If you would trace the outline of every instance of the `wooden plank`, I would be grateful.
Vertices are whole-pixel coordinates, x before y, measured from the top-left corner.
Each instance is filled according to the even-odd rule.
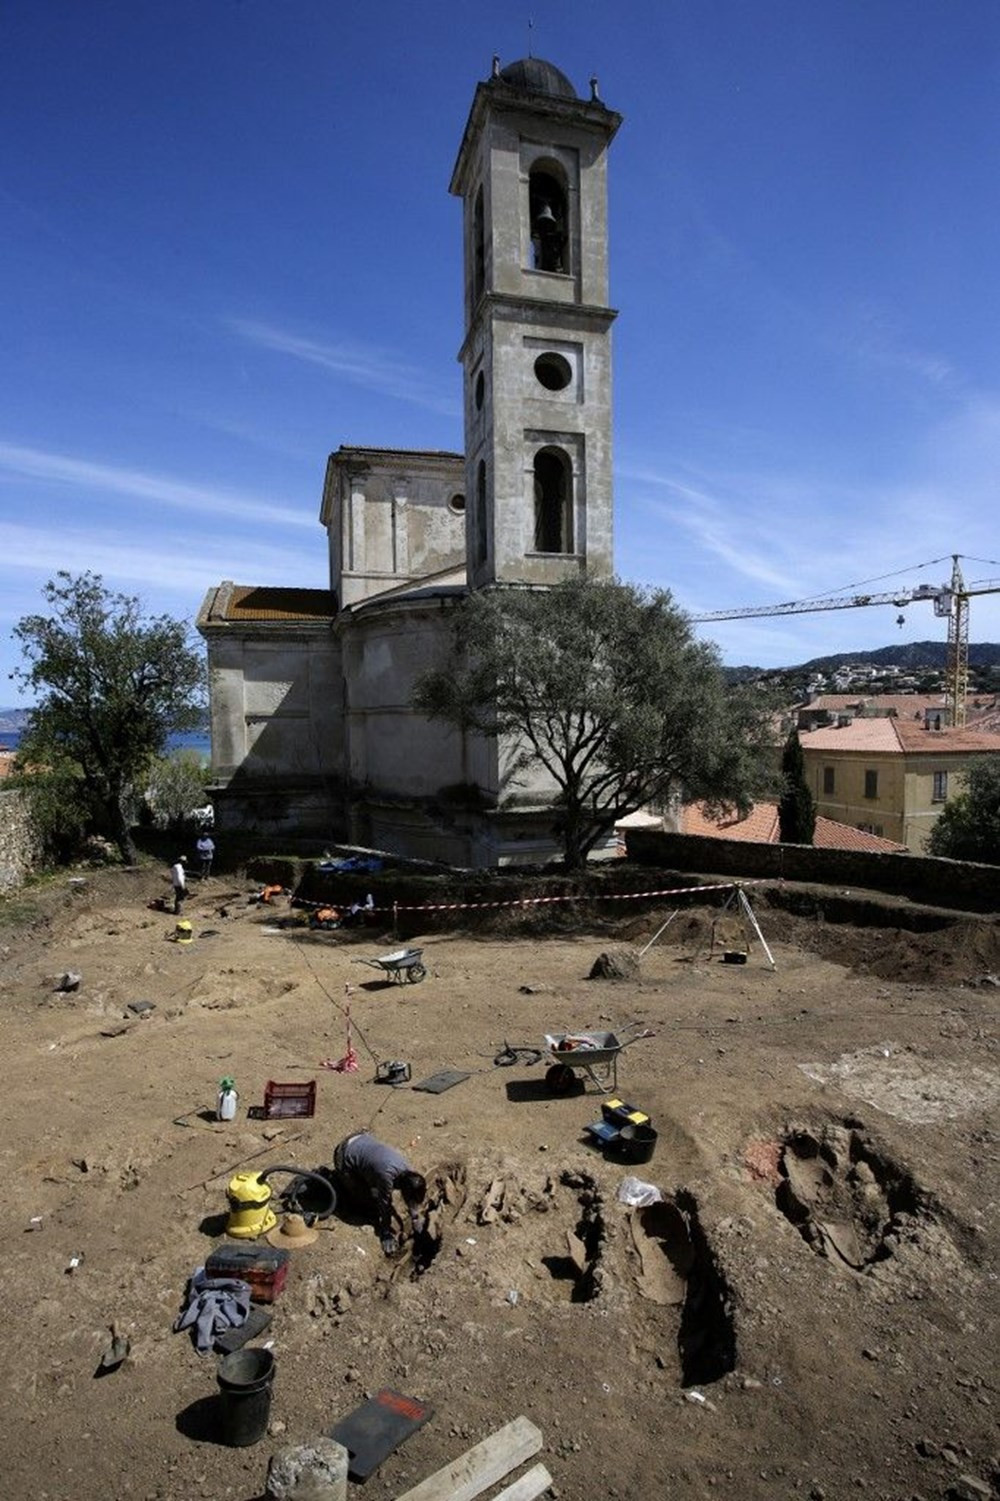
[[[396,1501],[470,1501],[521,1464],[539,1452],[543,1443],[543,1434],[523,1414],[399,1497]]]
[[[544,1464],[538,1463],[515,1481],[494,1496],[493,1501],[533,1501],[552,1485],[552,1477]]]

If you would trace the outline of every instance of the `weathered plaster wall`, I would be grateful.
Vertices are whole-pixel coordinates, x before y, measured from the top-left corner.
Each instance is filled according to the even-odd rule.
[[[465,564],[464,461],[460,456],[407,454],[381,459],[362,450],[349,450],[332,455],[327,468],[322,514],[328,537],[331,587],[343,608],[395,587]]]
[[[211,687],[213,770],[219,781],[227,781],[238,771],[243,778],[322,775],[341,765],[344,751],[340,650],[328,631],[315,634],[258,630],[253,633],[238,631],[209,639]]]
[[[0,791],[0,892],[12,891],[21,886],[33,872],[40,857],[40,851],[31,822],[27,800],[21,790]]]

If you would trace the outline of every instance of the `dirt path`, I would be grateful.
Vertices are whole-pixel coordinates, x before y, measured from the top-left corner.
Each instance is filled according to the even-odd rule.
[[[543,1429],[546,1461],[562,1501],[625,1498],[921,1497],[988,1496],[997,1472],[997,1098],[996,989],[977,984],[990,936],[936,982],[918,939],[760,914],[778,966],[772,974],[757,947],[744,967],[707,955],[710,912],[687,914],[643,960],[638,984],[586,979],[608,935],[522,939],[430,936],[424,984],[391,988],[354,961],[393,946],[387,933],[304,935],[275,929],[274,914],[247,904],[245,887],[214,880],[189,902],[195,942],[172,943],[173,919],[145,907],[157,877],[111,873],[0,909],[0,1037],[4,1061],[4,1494],[46,1501],[258,1498],[273,1448],[321,1432],[382,1385],[425,1399],[436,1414],[364,1487],[369,1498],[390,1498],[521,1412]],[[440,1249],[420,1277],[383,1259],[371,1229],[334,1219],[295,1261],[271,1329],[277,1363],[271,1434],[253,1449],[227,1449],[213,1440],[214,1361],[171,1330],[188,1276],[217,1242],[227,1180],[238,1162],[327,1164],[338,1138],[370,1126],[447,1189]],[[555,1097],[544,1089],[544,1064],[494,1067],[502,1042],[538,1045],[546,1031],[620,1027],[631,1020],[655,1032],[620,1055],[620,1092],[651,1115],[660,1137],[649,1165],[628,1170],[589,1148],[581,1129],[600,1115],[600,1092]],[[318,1080],[317,1115],[280,1131],[245,1114],[271,1080]],[[446,1067],[470,1077],[441,1096],[375,1083],[376,1060],[406,1059],[416,1080]],[[658,1215],[631,1215],[615,1196],[629,1170],[659,1184],[669,1203]],[[236,1076],[242,1106],[228,1126],[200,1119],[224,1074]],[[127,1364],[102,1380],[93,1375],[114,1319],[132,1340]],[[316,1065],[346,1052],[345,987],[350,986],[358,1073],[326,1073]],[[891,944],[900,946],[899,979],[872,972]],[[55,994],[52,979],[68,969],[83,975],[75,994]],[[653,916],[631,921],[631,939],[658,926]],[[140,1021],[126,1007],[145,999],[156,1008]]]

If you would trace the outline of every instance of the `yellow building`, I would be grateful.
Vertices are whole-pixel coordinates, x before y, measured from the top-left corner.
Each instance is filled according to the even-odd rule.
[[[805,759],[806,777],[820,815],[903,844],[914,853],[922,853],[929,833],[947,800],[961,790],[960,773],[973,760],[984,755],[1000,755],[1000,733],[977,729],[927,728],[921,722],[888,717],[849,719],[845,715],[839,725],[798,732]]]

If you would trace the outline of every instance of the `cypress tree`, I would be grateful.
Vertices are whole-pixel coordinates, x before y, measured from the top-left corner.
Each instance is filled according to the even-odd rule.
[[[814,800],[806,780],[804,756],[797,730],[793,729],[786,740],[782,755],[782,770],[783,790],[779,806],[779,831],[781,842],[812,845],[816,818]]]

